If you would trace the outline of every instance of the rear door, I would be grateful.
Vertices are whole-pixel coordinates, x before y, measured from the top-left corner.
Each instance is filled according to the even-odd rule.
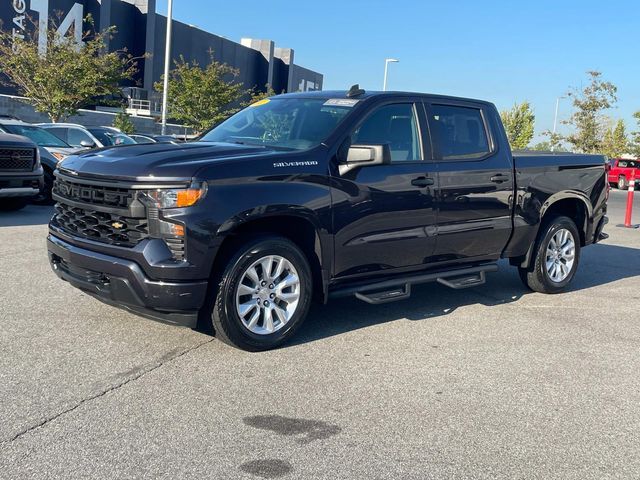
[[[391,152],[391,164],[362,167],[334,179],[332,192],[335,236],[335,260],[334,271],[336,277],[365,276],[421,267],[435,249],[436,208],[434,195],[436,180],[430,144],[426,134],[426,119],[420,99],[404,97],[396,100],[388,99],[373,106],[364,114],[363,119],[350,134],[352,145],[360,144],[369,145],[389,144]]]
[[[514,185],[512,166],[513,161],[509,148],[500,148],[497,123],[499,119],[496,110],[484,104],[453,100],[426,102],[425,106],[432,138],[438,174],[437,202],[438,210],[437,243],[434,261],[459,262],[498,258],[507,243],[512,231],[511,207]]]

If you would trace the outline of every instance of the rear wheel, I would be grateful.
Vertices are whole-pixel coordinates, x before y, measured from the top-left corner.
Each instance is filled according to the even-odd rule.
[[[303,252],[293,243],[282,237],[271,236],[259,238],[242,246],[228,263],[224,271],[214,284],[217,288],[211,315],[212,326],[216,336],[224,342],[245,350],[258,351],[275,348],[288,340],[302,323],[307,315],[312,295],[312,278],[310,266]]]
[[[519,268],[519,275],[524,284],[532,290],[543,293],[561,293],[572,280],[578,267],[580,254],[580,236],[574,221],[564,216],[559,216],[546,223],[536,242],[532,267],[528,269]]]
[[[622,190],[627,190],[629,185],[628,186],[628,182],[625,176],[619,176],[617,187]]]

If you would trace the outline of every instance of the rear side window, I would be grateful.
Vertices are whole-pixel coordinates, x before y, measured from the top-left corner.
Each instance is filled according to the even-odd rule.
[[[369,115],[353,134],[352,139],[352,145],[371,145],[390,144],[391,160],[395,162],[422,160],[420,144],[420,139],[414,107],[412,103],[404,103],[382,106]]]
[[[618,167],[621,168],[639,168],[640,166],[640,162],[631,160],[620,160],[618,163]]]
[[[470,160],[482,158],[491,152],[483,118],[479,109],[446,105],[432,105],[430,110],[429,121],[434,142],[439,146],[442,160]]]
[[[73,128],[69,128],[68,131],[68,139],[67,143],[73,146],[81,146],[81,142],[85,141],[86,142],[94,143],[90,136],[86,134],[86,133],[79,129]]]

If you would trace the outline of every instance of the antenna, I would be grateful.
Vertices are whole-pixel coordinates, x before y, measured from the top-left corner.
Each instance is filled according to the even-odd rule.
[[[365,94],[365,90],[360,88],[359,84],[354,84],[349,90],[346,95],[349,98],[360,96],[364,94]]]

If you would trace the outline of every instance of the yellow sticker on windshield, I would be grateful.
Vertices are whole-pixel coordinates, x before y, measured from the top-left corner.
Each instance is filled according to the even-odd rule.
[[[266,99],[261,100],[250,105],[250,107],[257,107],[266,104],[270,102],[270,99],[266,98]]]

